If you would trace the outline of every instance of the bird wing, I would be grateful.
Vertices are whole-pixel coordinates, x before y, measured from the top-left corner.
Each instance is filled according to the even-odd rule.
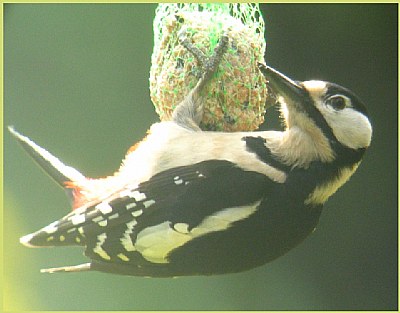
[[[136,204],[135,210],[130,212],[130,219],[125,219],[108,231],[102,233],[87,244],[86,255],[93,259],[102,260],[113,260],[124,263],[138,263],[138,258],[143,258],[153,263],[167,263],[169,253],[194,239],[212,232],[225,230],[235,222],[246,218],[255,212],[260,201],[273,183],[266,176],[257,173],[244,171],[227,161],[213,161],[203,162],[193,165],[176,168],[156,175],[148,181],[141,184],[134,192],[140,193],[140,201],[134,201],[127,199],[119,200],[119,212],[128,206]]]
[[[263,174],[243,170],[229,161],[217,160],[210,160],[192,165],[177,167],[157,174],[137,186],[123,190],[109,199],[84,210],[78,209],[34,234],[30,235],[30,244],[35,246],[48,245],[86,245],[85,254],[94,260],[136,264],[148,261],[156,264],[168,262],[169,253],[193,239],[211,232],[220,231],[232,226],[236,222],[246,218],[255,212],[260,201],[272,186],[276,184]]]

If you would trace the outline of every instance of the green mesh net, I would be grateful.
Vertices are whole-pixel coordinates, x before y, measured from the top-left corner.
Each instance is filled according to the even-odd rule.
[[[215,75],[207,87],[204,95],[205,99],[205,112],[201,127],[206,130],[241,131],[256,129],[264,120],[265,104],[268,96],[265,80],[257,66],[257,62],[264,62],[265,45],[264,34],[264,22],[258,4],[238,3],[211,3],[207,4],[193,3],[170,3],[159,4],[156,10],[154,22],[154,47],[150,72],[150,95],[157,112],[162,120],[169,120],[174,109],[196,84],[200,76],[201,70],[192,54],[181,45],[178,39],[178,34],[184,30],[188,39],[206,55],[211,55],[222,34],[226,33],[229,38],[228,48]]]

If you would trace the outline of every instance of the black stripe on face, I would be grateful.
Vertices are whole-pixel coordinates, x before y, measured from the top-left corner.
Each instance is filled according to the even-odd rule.
[[[329,141],[331,148],[336,154],[336,158],[337,166],[341,167],[348,166],[358,163],[361,159],[366,149],[359,149],[355,150],[345,146],[339,141],[338,141],[331,128],[320,111],[314,106],[313,101],[309,95],[309,103],[303,106],[304,112],[316,125],[323,133]],[[362,113],[366,112],[365,106],[361,102],[354,101],[354,96],[352,96],[350,91],[346,91],[349,93],[344,93],[344,89],[340,86],[328,83],[328,91],[326,94],[326,98],[336,94],[341,94],[346,96],[350,98],[355,109]]]
[[[337,143],[341,145],[334,134],[332,129],[325,119],[322,113],[316,108],[314,101],[310,95],[304,87],[304,93],[301,100],[299,99],[300,103],[295,106],[297,108],[301,107],[300,111],[303,111],[322,131],[325,136],[329,139],[330,143]],[[323,103],[332,96],[337,95],[342,95],[350,99],[352,108],[357,111],[364,115],[368,118],[368,113],[366,108],[360,98],[351,91],[339,85],[332,83],[326,82],[326,91],[322,99],[320,99]]]
[[[301,111],[307,115],[309,119],[311,119],[316,125],[323,133],[325,137],[329,140],[330,144],[338,142],[337,138],[334,134],[332,129],[325,119],[321,112],[317,109],[314,103],[314,101],[311,97],[309,93],[305,90],[303,101],[301,104],[296,106],[296,107],[300,107],[301,105],[302,110]]]
[[[304,112],[316,125],[328,139],[332,150],[336,153],[336,157],[335,164],[339,167],[347,167],[359,162],[364,154],[366,149],[362,148],[355,150],[343,145],[335,136],[332,129],[325,119],[322,113],[317,109],[311,96],[307,93],[307,97],[304,97],[304,102],[302,106]],[[327,92],[322,100],[323,101],[334,95],[339,94],[346,96],[351,100],[353,109],[363,114],[368,117],[368,114],[366,108],[360,99],[353,93],[349,90],[336,84],[330,83],[326,83]]]

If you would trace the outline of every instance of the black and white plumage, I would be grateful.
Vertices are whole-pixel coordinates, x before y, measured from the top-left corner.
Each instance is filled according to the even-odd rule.
[[[9,128],[13,135],[44,169],[73,196],[73,212],[34,233],[20,238],[25,246],[53,246],[72,245],[83,246],[91,262],[82,265],[43,270],[47,272],[71,272],[91,270],[137,276],[163,277],[219,274],[244,271],[264,264],[284,254],[305,239],[316,227],[324,203],[354,173],[371,141],[372,130],[365,107],[353,93],[335,84],[318,81],[295,82],[269,67],[259,66],[279,100],[286,128],[283,132],[266,131],[230,133],[201,131],[199,127],[203,109],[201,91],[217,67],[227,44],[227,38],[223,37],[197,86],[177,108],[171,122],[154,123],[145,139],[129,151],[120,168],[113,176],[100,179],[90,179],[60,161],[28,138]]]

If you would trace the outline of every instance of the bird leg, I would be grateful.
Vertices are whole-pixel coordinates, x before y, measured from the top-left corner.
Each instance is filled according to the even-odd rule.
[[[191,130],[200,131],[199,125],[203,117],[204,105],[204,100],[200,94],[206,85],[211,79],[219,65],[225,52],[226,52],[229,39],[227,35],[223,34],[213,52],[212,57],[206,57],[203,52],[193,45],[188,39],[185,31],[181,31],[181,33],[178,37],[181,43],[197,60],[202,70],[202,75],[196,85],[179,105],[175,109],[172,115],[172,120],[179,125]]]

